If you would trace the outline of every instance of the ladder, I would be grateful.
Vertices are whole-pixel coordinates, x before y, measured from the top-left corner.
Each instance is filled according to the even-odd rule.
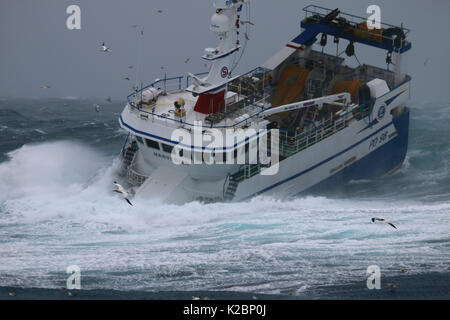
[[[307,109],[305,114],[302,118],[301,125],[299,126],[303,127],[307,126],[311,124],[314,124],[314,122],[319,112],[318,108],[316,107],[312,107]]]
[[[121,173],[124,175],[131,164],[137,151],[138,151],[138,146],[136,141],[133,141],[125,148],[123,153],[122,154],[122,164]]]
[[[230,175],[228,185],[224,195],[224,200],[227,202],[231,201],[234,197],[238,186],[238,184]]]

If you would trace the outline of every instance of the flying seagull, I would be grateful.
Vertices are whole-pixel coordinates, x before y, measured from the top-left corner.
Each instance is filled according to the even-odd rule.
[[[375,218],[371,218],[371,220],[374,224],[377,221],[381,221],[386,223],[393,227],[393,228],[397,229],[397,227],[386,219],[385,218],[373,217]]]
[[[100,112],[100,107],[101,109],[100,105],[96,104],[93,104],[93,108],[94,108],[96,112]]]
[[[128,66],[129,69],[133,69],[135,67],[131,65],[132,66]]]
[[[186,58],[184,62],[187,63],[190,61],[190,58]]]
[[[131,26],[132,28],[136,28],[140,25],[133,25]]]
[[[128,200],[129,194],[124,188],[124,187],[119,184],[115,181],[114,180],[114,185],[118,188],[112,191],[122,194],[122,197],[132,206],[133,206],[129,199]]]
[[[431,58],[427,58],[424,63],[424,65],[425,67],[428,63],[430,59]]]
[[[157,10],[157,13],[162,13],[164,11],[162,10]]]
[[[48,85],[41,85],[40,88],[43,89],[48,89],[51,87]]]
[[[111,52],[110,48],[108,47],[106,47],[105,42],[102,42],[101,49],[102,52]]]
[[[106,101],[110,103],[112,102],[112,101],[111,97],[107,97],[109,98],[106,98]]]
[[[128,77],[124,77],[124,80],[128,80],[129,82],[130,78]]]

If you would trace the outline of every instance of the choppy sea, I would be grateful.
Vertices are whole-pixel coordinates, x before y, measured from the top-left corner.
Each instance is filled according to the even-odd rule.
[[[124,106],[123,102],[103,103],[93,100],[63,99],[29,100],[6,100],[0,100],[0,287],[39,290],[45,296],[46,289],[55,289],[66,286],[67,266],[80,266],[82,290],[102,290],[101,296],[110,291],[152,293],[153,298],[187,296],[196,292],[220,293],[225,298],[234,294],[266,295],[304,299],[361,297],[360,293],[370,298],[371,292],[366,288],[367,268],[371,265],[379,266],[384,294],[377,293],[377,297],[392,297],[392,291],[408,286],[414,290],[425,290],[442,298],[450,298],[449,286],[442,288],[443,283],[450,281],[450,102],[431,102],[411,105],[410,139],[407,157],[401,169],[391,176],[371,181],[354,181],[335,191],[287,200],[260,196],[244,203],[224,203],[206,204],[194,202],[179,206],[143,200],[131,207],[112,192],[119,154],[127,134],[118,125],[118,115]],[[385,224],[373,224],[369,219],[375,216],[387,217],[398,226],[396,230]],[[94,102],[102,105],[99,113],[91,106]],[[388,282],[402,282],[394,289]]]

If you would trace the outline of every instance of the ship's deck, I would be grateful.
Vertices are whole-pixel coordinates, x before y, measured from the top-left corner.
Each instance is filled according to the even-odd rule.
[[[186,78],[186,86],[182,88],[182,77],[158,80],[149,86],[129,96],[128,100],[130,108],[136,112],[137,116],[146,119],[151,118],[153,122],[160,123],[167,127],[176,128],[193,128],[199,121],[204,128],[215,128],[221,130],[232,128],[244,128],[250,125],[257,126],[264,119],[258,115],[272,106],[279,106],[280,103],[275,104],[274,99],[280,86],[286,86],[285,80],[280,70],[277,77],[272,77],[273,71],[262,68],[257,68],[228,83],[225,107],[217,112],[208,115],[195,111],[194,108],[198,98],[184,88],[189,88],[189,77]],[[336,93],[333,87],[337,82],[348,81],[358,82],[362,84],[376,78],[384,79],[391,88],[395,85],[394,72],[365,64],[352,68],[343,64],[344,59],[312,50],[307,57],[293,57],[285,62],[285,66],[296,66],[308,70],[306,78],[302,79],[303,89],[294,95],[291,93],[298,89],[290,88],[300,80],[292,81],[288,79],[289,96],[282,101],[281,105],[332,94]],[[141,103],[140,94],[148,87],[158,88],[162,93],[156,100],[147,104]],[[182,119],[175,116],[174,102],[180,98],[184,100],[186,113]],[[298,118],[303,114],[294,114],[293,118],[281,124],[289,129],[297,128]],[[331,74],[330,78],[323,74]],[[302,126],[305,121],[300,121]]]

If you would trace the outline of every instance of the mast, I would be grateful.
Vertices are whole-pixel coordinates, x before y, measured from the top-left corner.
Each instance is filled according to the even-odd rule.
[[[239,35],[240,25],[240,18],[243,6],[248,0],[214,0],[215,13],[211,18],[210,30],[217,34],[219,42],[216,48],[206,48],[205,53],[202,58],[212,63],[209,73],[205,78],[201,79],[191,74],[189,74],[193,81],[193,85],[186,89],[199,97],[194,110],[203,113],[213,113],[225,106],[224,98],[226,89],[226,85],[230,80],[231,76],[234,53],[240,49],[240,45],[238,37],[233,35]]]
[[[212,16],[211,21],[210,30],[216,33],[219,40],[219,45],[215,48],[205,48],[205,55],[201,58],[213,62],[209,73],[205,81],[211,84],[218,84],[227,82],[227,79],[230,75],[232,65],[233,53],[239,50],[240,46],[239,41],[232,36],[239,31],[240,23],[240,14],[242,11],[242,6],[248,0],[216,0],[214,4],[217,12]]]

